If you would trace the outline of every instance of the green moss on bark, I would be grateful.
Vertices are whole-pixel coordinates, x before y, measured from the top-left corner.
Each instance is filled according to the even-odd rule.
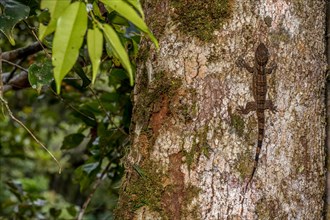
[[[252,153],[251,150],[246,149],[245,151],[238,156],[236,163],[236,168],[238,171],[240,175],[243,180],[251,175],[253,168],[254,161],[252,155],[251,157]]]
[[[148,159],[144,160],[140,166],[134,165],[130,177],[129,182],[120,193],[120,200],[117,208],[115,212],[116,219],[133,219],[137,211],[142,207],[146,207],[153,212],[158,214],[163,219],[177,219],[186,216],[198,216],[198,207],[194,208],[193,212],[187,210],[194,198],[198,197],[200,190],[198,187],[191,185],[185,186],[182,172],[177,168],[181,165],[181,160],[176,160],[176,164],[170,166],[168,170],[164,171],[164,169],[160,164]],[[181,153],[174,155],[175,160],[182,157]],[[177,203],[174,207],[171,208],[173,201],[173,197]],[[197,217],[192,219],[198,219]],[[172,154],[170,158],[171,161]]]
[[[115,210],[115,214],[117,219],[132,219],[134,215],[135,211],[144,206],[148,206],[151,210],[161,214],[164,212],[161,206],[161,197],[164,190],[162,184],[164,176],[161,172],[161,168],[159,164],[155,164],[151,160],[147,160],[140,166],[134,165],[129,182],[125,190],[120,193],[121,199],[117,209]],[[156,170],[156,167],[160,169]]]
[[[175,9],[175,15],[173,20],[178,23],[178,27],[181,32],[186,33],[198,38],[203,41],[210,41],[213,37],[213,32],[220,29],[223,25],[230,17],[232,12],[232,8],[231,6],[233,2],[232,0],[206,0],[202,1],[188,0],[185,1],[181,0],[171,0],[172,4]]]
[[[190,151],[184,151],[185,161],[188,167],[188,170],[190,170],[192,165],[196,163],[198,163],[198,161],[201,155],[203,155],[208,158],[209,156],[209,151],[210,147],[207,142],[207,140],[208,126],[204,126],[203,128],[198,130],[195,135]]]
[[[136,121],[141,124],[144,125],[143,128],[146,129],[152,112],[152,108],[154,104],[160,102],[163,96],[168,96],[169,100],[174,96],[177,89],[182,85],[182,81],[177,78],[171,78],[167,77],[165,72],[161,72],[155,75],[154,80],[148,86],[148,79],[147,74],[148,73],[144,72],[144,76],[142,80],[144,85],[139,85],[139,97],[137,101],[135,109]]]
[[[245,126],[244,121],[240,115],[234,114],[229,115],[231,116],[231,124],[233,127],[236,133],[239,137],[242,137],[244,133],[244,130]]]

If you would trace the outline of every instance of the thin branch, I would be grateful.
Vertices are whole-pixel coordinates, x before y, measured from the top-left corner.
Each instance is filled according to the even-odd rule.
[[[24,22],[33,35],[36,39],[42,48],[45,53],[47,57],[51,59],[51,55],[48,53],[40,40],[35,33],[34,29],[33,31],[34,28],[30,27],[28,23],[24,20]]]
[[[110,115],[106,110],[103,104],[98,97],[93,88],[89,86],[88,88],[89,88],[95,98],[99,104],[102,110],[102,112],[103,110],[105,114],[109,119],[110,117]]]
[[[18,90],[26,88],[30,88],[31,86],[28,80],[28,73],[24,71],[23,71],[18,74],[17,74],[11,79],[6,83],[4,83],[3,89],[3,93],[5,93],[11,90]],[[10,73],[6,73],[2,74],[2,81],[5,82],[8,78]],[[63,79],[68,80],[81,80],[78,78],[70,77],[66,77]]]
[[[110,167],[111,163],[110,160],[106,167],[103,171],[101,175],[94,183],[92,187],[92,189],[90,193],[84,203],[79,213],[77,220],[82,220],[85,212],[92,198],[95,193],[97,188],[98,188],[107,172],[109,172],[108,171]]]
[[[5,84],[9,82],[14,76],[14,74],[18,68],[15,66],[9,74],[8,77],[5,78],[5,80],[3,80],[4,85]],[[17,65],[19,65],[26,59],[22,58],[24,59],[20,59],[16,64]]]
[[[50,155],[56,163],[59,169],[59,174],[61,174],[62,169],[60,164],[58,160],[55,157],[45,146],[32,132],[30,129],[25,126],[25,124],[15,117],[12,112],[9,106],[8,105],[7,101],[1,96],[0,95],[0,100],[4,105],[7,110],[8,113],[11,118],[27,131],[32,138]]]
[[[28,80],[28,73],[24,71],[22,71],[18,74],[15,74],[13,78],[8,81],[8,79],[10,75],[10,73],[3,73],[1,78],[2,80],[2,82],[8,82],[3,84],[3,91],[2,89],[3,94],[10,90],[18,90],[31,87]]]
[[[25,71],[28,72],[25,68],[21,67],[18,62],[18,65],[10,61],[13,61],[19,59],[24,59],[28,56],[36,53],[42,50],[44,50],[45,53],[47,57],[51,58],[50,54],[46,51],[46,49],[35,33],[33,29],[26,23],[27,26],[33,35],[37,40],[37,42],[35,42],[28,46],[14,50],[2,53],[2,60],[7,63]],[[6,85],[0,87],[3,94],[4,93],[12,89],[16,89],[14,90],[30,87],[28,80],[27,74],[23,73],[22,73],[18,75],[20,76],[14,77],[11,81],[12,75],[11,73],[11,76],[7,78]],[[3,84],[3,80],[2,82],[3,77],[1,78],[0,76],[1,84]]]
[[[93,120],[95,119],[85,114],[75,107],[70,103],[69,103],[59,95],[50,87],[51,92],[61,101],[66,105],[68,106],[75,111],[85,117],[91,119],[89,120]]]
[[[94,90],[89,86],[88,88],[90,89],[93,95],[99,104],[102,110],[108,118],[111,124],[112,124],[120,131],[125,135],[128,135],[122,128],[117,126],[112,119],[110,115],[106,110],[103,104],[96,94]]]
[[[30,45],[23,48],[16,49],[11,51],[3,52],[2,55],[2,59],[9,61],[14,61],[36,53],[42,50],[42,47],[39,42],[35,42]]]
[[[28,70],[21,66],[10,61],[3,59],[2,60],[2,61],[11,65],[24,71],[28,72]]]

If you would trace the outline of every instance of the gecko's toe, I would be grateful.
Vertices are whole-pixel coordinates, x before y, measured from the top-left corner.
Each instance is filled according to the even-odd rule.
[[[235,65],[241,68],[245,67],[244,66],[244,62],[245,62],[242,56],[239,56],[235,63],[237,64]]]
[[[244,112],[244,107],[240,106],[236,108],[236,110],[239,114],[243,114]]]
[[[274,105],[271,110],[272,113],[274,113],[278,112],[277,106],[275,105]]]

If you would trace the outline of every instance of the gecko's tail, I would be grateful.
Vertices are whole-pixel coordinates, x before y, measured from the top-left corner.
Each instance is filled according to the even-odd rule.
[[[252,172],[250,177],[245,187],[244,192],[245,193],[247,191],[248,187],[250,184],[253,178],[257,168],[259,159],[259,155],[261,150],[263,140],[262,136],[263,138],[263,131],[264,133],[263,129],[259,129],[259,134],[255,156],[254,164]]]

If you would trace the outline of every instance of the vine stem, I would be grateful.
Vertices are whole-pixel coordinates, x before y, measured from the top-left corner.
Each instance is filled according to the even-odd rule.
[[[24,20],[24,22],[33,35],[40,45],[48,58],[51,59],[51,55],[47,52],[45,47],[44,47],[42,43],[36,34],[34,30],[34,28],[30,27],[28,23]]]
[[[99,104],[102,110],[108,118],[111,124],[121,132],[125,135],[128,135],[124,130],[123,128],[117,126],[113,120],[112,120],[111,116],[107,111],[103,104],[95,92],[93,88],[89,86],[88,88],[89,88],[95,98]]]
[[[92,198],[96,191],[96,190],[100,184],[101,184],[102,180],[108,171],[110,167],[111,163],[110,160],[106,167],[103,171],[101,175],[96,181],[93,185],[91,193],[88,196],[88,197],[84,203],[79,213],[77,220],[82,220],[86,210]]]
[[[62,169],[60,164],[58,160],[55,157],[45,146],[32,132],[30,129],[25,126],[25,124],[14,116],[9,106],[8,105],[7,101],[1,96],[0,95],[0,100],[3,104],[5,107],[11,119],[18,123],[21,127],[23,127],[36,142],[52,157],[56,163],[59,169],[59,174],[61,174]]]
[[[28,70],[19,65],[7,60],[1,59],[3,63],[4,62],[7,63],[13,66],[26,72],[28,72]]]

